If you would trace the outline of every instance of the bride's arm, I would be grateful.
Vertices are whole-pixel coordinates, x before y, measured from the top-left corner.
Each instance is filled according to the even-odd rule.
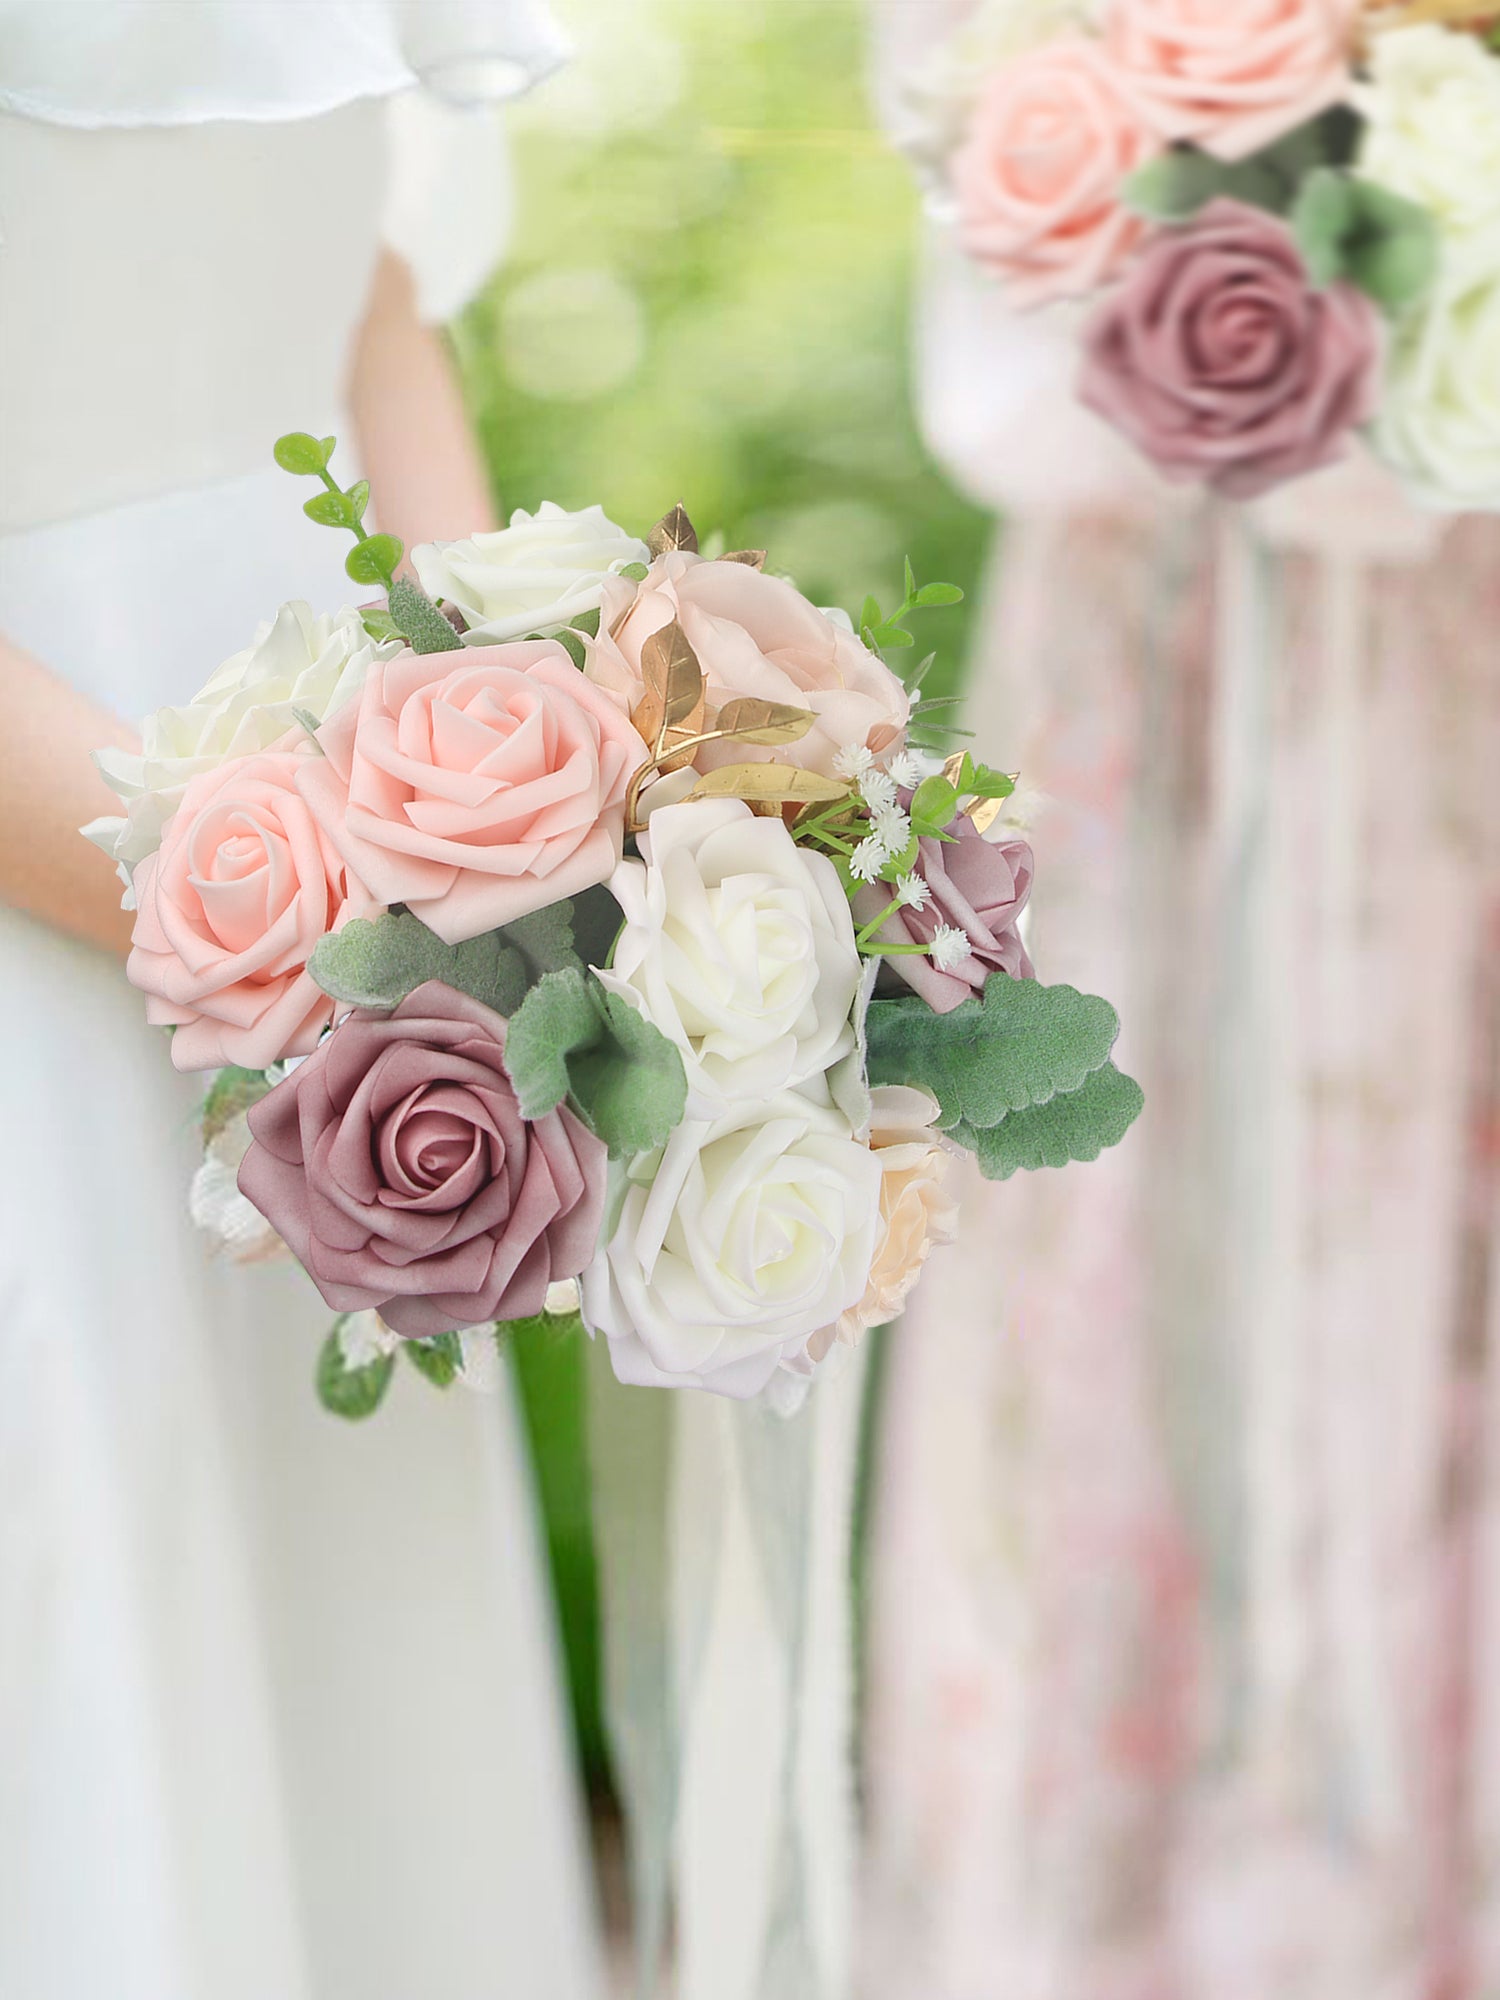
[[[0,733],[0,903],[23,910],[56,929],[121,956],[128,950],[133,917],[120,908],[121,884],[108,857],[81,837],[78,828],[100,815],[119,811],[119,803],[97,772],[89,753],[105,746],[137,747],[133,733],[111,714],[57,678],[29,656],[0,637],[0,682],[6,689],[6,729]]]
[[[350,382],[350,400],[362,468],[374,495],[374,511],[382,528],[401,537],[409,550],[418,541],[458,538],[496,525],[494,502],[464,409],[456,378],[440,333],[420,320],[411,276],[401,259],[388,250],[379,259],[364,322],[356,342]]]

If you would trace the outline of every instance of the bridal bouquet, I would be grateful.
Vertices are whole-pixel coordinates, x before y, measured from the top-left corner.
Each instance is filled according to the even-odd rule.
[[[624,1382],[784,1396],[902,1305],[932,1246],[953,1234],[947,1161],[967,1148],[989,1176],[1098,1156],[1134,1119],[1141,1094],[1108,1060],[1119,1024],[1105,1003],[1035,981],[1020,931],[1033,858],[1013,819],[1013,777],[940,745],[942,708],[891,667],[911,650],[910,618],[960,593],[913,578],[890,615],[869,600],[860,622],[817,609],[751,551],[706,556],[680,507],[639,542],[594,508],[517,513],[506,530],[412,551],[418,582],[399,574],[401,543],[364,529],[368,487],[341,488],[327,471],[334,441],[296,433],[276,446],[283,467],[320,479],[311,518],[354,533],[348,573],[384,598],[328,616],[292,603],[187,704],[146,721],[140,754],[98,756],[125,812],[86,830],[120,862],[136,914],[129,973],[181,1070],[218,1072],[207,1094],[193,1210],[243,1260],[291,1249],[337,1317],[318,1366],[323,1400],[349,1416],[377,1405],[400,1349],[439,1384],[493,1356],[496,1332],[579,1310]]]
[[[1500,6],[1492,0],[985,0],[909,91],[916,149],[932,173],[938,210],[1018,310],[1086,301],[1078,395],[1174,480],[1201,482],[1233,498],[1250,498],[1335,460],[1356,434],[1427,503],[1449,510],[1500,510]]]

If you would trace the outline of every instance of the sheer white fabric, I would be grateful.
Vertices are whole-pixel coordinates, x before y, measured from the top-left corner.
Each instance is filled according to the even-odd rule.
[[[316,1406],[309,1375],[329,1315],[296,1269],[214,1269],[185,1218],[196,1089],[173,1073],[118,967],[7,910],[0,917],[0,1674],[0,1992],[32,2000],[405,2000],[424,1992],[455,2000],[593,2000],[603,1984],[528,1476],[511,1400],[438,1395],[403,1369],[386,1410],[363,1431],[338,1426]],[[332,607],[350,596],[337,539],[302,519],[294,483],[266,464],[271,439],[290,425],[338,427],[341,372],[378,243],[385,160],[384,106],[366,97],[294,122],[47,123],[0,115],[0,630],[125,715],[184,697],[287,596]],[[44,18],[48,51],[98,9],[0,9],[0,73],[20,76],[17,34]],[[227,9],[288,31],[325,9]]]

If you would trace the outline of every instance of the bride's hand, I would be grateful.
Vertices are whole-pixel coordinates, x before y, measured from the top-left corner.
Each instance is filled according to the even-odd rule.
[[[132,730],[0,637],[0,682],[6,689],[6,729],[0,733],[0,901],[76,938],[122,957],[129,949],[132,917],[120,908],[121,886],[110,859],[80,836],[79,828],[102,814],[120,811],[119,803],[97,772],[90,753],[103,746],[139,747]]]

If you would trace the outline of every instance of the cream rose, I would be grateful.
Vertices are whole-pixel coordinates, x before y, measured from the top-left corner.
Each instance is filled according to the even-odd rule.
[[[851,1012],[862,974],[848,902],[831,861],[797,845],[780,819],[758,818],[739,800],[670,805],[655,813],[640,840],[645,862],[623,861],[609,885],[626,918],[611,968],[599,976],[681,1050],[691,1092],[689,1111],[709,1116],[739,1101],[757,1100],[821,1074],[854,1047]]]
[[[955,1241],[959,1214],[950,1186],[953,1156],[935,1130],[939,1104],[927,1092],[903,1086],[877,1086],[873,1091],[869,1143],[881,1169],[880,1228],[875,1254],[864,1294],[833,1326],[822,1331],[809,1346],[809,1359],[819,1361],[836,1343],[853,1347],[866,1330],[893,1322],[918,1281],[932,1248]]]
[[[1453,32],[1433,24],[1385,32],[1374,41],[1369,82],[1358,94],[1358,105],[1367,122],[1358,165],[1363,175],[1428,210],[1445,235],[1465,234],[1500,223],[1500,62],[1471,35]]]
[[[412,551],[412,562],[427,593],[459,608],[467,622],[467,644],[486,646],[535,635],[551,636],[600,605],[605,577],[624,566],[651,561],[646,546],[613,523],[598,505],[575,511],[544,501],[535,515],[516,509],[507,528],[455,541],[420,545]]]
[[[306,602],[292,601],[258,631],[253,645],[224,662],[189,705],[160,710],[144,724],[140,753],[109,749],[95,754],[102,775],[127,806],[125,816],[96,819],[83,831],[129,873],[160,845],[162,832],[192,778],[231,759],[269,749],[296,726],[298,710],[320,723],[360,690],[371,660],[389,658],[402,650],[401,641],[372,645],[357,610],[349,607],[332,616],[314,612]]]
[[[632,1163],[614,1235],[581,1279],[582,1313],[591,1330],[608,1338],[615,1373],[623,1383],[700,1388],[742,1399],[757,1395],[783,1367],[805,1366],[809,1341],[864,1296],[879,1227],[880,1165],[840,1113],[809,1095],[785,1091],[758,1105],[745,1105],[715,1122],[686,1119],[661,1150]]]
[[[632,712],[644,693],[642,647],[651,635],[676,619],[695,652],[705,675],[708,704],[715,710],[734,697],[756,697],[812,710],[817,719],[804,737],[793,744],[764,749],[737,743],[707,745],[694,760],[700,769],[770,758],[832,775],[838,751],[858,743],[882,753],[900,738],[909,716],[910,699],[898,678],[848,629],[813,606],[791,584],[743,564],[675,552],[658,559],[639,589],[617,578],[606,587],[600,636],[587,646],[586,673]]]
[[[1371,439],[1378,453],[1430,504],[1446,510],[1500,511],[1500,230],[1498,226],[1484,238],[1476,237],[1465,255],[1450,247],[1445,274],[1435,295],[1398,330],[1388,358],[1384,388]]]

